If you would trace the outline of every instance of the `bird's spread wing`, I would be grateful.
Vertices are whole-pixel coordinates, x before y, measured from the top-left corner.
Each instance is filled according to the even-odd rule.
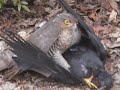
[[[84,35],[85,38],[89,39],[90,42],[93,46],[100,57],[102,59],[106,59],[106,52],[101,42],[97,36],[96,36],[94,32],[84,21],[80,16],[81,15],[79,15],[67,4],[65,0],[58,0],[59,2],[67,12],[71,14],[77,19],[78,23],[78,27],[79,27],[81,31]]]
[[[7,37],[8,35],[9,39],[4,36],[2,36],[2,37],[6,43],[12,47],[13,48],[12,52],[15,54],[16,54],[17,57],[13,57],[13,60],[17,63],[18,67],[18,68],[22,69],[19,71],[23,72],[21,71],[31,70],[39,73],[46,77],[50,77],[54,79],[58,80],[65,83],[74,83],[75,80],[71,77],[70,73],[68,72],[63,68],[58,65],[55,64],[51,59],[52,58],[50,58],[38,48],[33,45],[32,44],[27,42],[17,35],[16,36],[13,32],[9,31],[3,31],[6,35]],[[11,74],[12,75],[14,71],[11,71],[9,75]]]

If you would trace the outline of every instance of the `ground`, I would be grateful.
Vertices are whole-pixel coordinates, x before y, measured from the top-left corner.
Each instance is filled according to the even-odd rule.
[[[94,29],[95,33],[99,36],[101,40],[104,45],[109,57],[105,66],[107,71],[111,74],[114,80],[114,84],[111,90],[119,90],[120,86],[120,48],[120,22],[120,18],[119,7],[117,7],[117,3],[119,5],[119,1],[118,3],[114,2],[114,0],[109,0],[109,4],[108,4],[107,0],[105,0],[106,4],[105,2],[104,4],[104,0],[98,1],[100,0],[81,0],[78,3],[76,2],[80,0],[73,1],[75,0],[67,0],[71,7],[75,9],[79,14],[83,16],[85,21],[88,25]],[[58,13],[60,13],[62,10],[59,5],[54,2],[54,0],[49,0],[45,2],[41,2],[45,0],[35,0],[34,2],[29,4],[31,5],[29,7],[31,11],[32,12],[28,12],[24,11],[18,12],[15,7],[11,7],[11,5],[6,6],[0,10],[0,30],[9,29],[16,32],[21,31],[25,31],[30,32],[31,30],[35,30],[39,22],[43,21],[44,20],[48,20],[52,17]],[[68,85],[62,84],[58,82],[49,80],[38,74],[34,72],[27,71],[17,76],[10,81],[5,81],[7,80],[3,79],[3,75],[0,75],[0,90],[90,90],[87,86],[77,85]]]

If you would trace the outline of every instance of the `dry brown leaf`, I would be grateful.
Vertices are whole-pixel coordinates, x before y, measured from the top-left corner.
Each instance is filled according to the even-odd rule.
[[[87,14],[90,13],[94,12],[95,10],[94,9],[84,5],[80,4],[80,8],[79,6],[80,10],[81,11]]]
[[[103,26],[99,25],[95,25],[94,24],[93,29],[97,35],[101,32],[103,32],[103,34],[109,34],[113,29],[113,27],[111,26],[105,25]]]
[[[98,18],[96,13],[92,13],[89,17],[93,19],[95,22],[97,19]]]
[[[117,16],[117,12],[114,10],[113,9],[109,17],[108,21],[111,22],[111,21],[116,22]]]
[[[98,3],[104,8],[110,11],[114,10],[113,9],[118,12],[118,4],[113,0],[97,0]]]
[[[47,4],[51,7],[54,8],[56,3],[56,0],[49,0]]]
[[[51,10],[49,15],[48,15],[47,19],[49,19],[54,16],[61,12],[62,10],[62,8],[58,9],[57,6],[55,9]]]
[[[110,5],[111,5],[112,9],[115,9],[113,10],[118,11],[118,4],[114,1],[116,0],[107,0]]]

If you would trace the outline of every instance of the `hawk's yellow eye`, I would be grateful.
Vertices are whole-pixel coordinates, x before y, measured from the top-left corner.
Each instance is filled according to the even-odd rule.
[[[69,20],[65,20],[64,22],[67,26],[68,24],[69,26],[70,22]]]

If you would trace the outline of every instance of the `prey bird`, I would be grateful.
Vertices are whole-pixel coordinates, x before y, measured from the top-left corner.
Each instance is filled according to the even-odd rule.
[[[17,56],[12,56],[13,60],[15,61],[17,66],[11,67],[13,68],[12,70],[8,70],[6,77],[12,78],[13,76],[22,72],[22,71],[31,70],[39,73],[48,78],[54,79],[63,83],[72,84],[77,84],[81,82],[86,83],[86,82],[90,83],[88,85],[93,88],[98,89],[98,88],[94,83],[90,82],[85,78],[88,78],[92,80],[92,78],[97,77],[99,82],[101,86],[105,86],[105,88],[109,90],[112,85],[112,79],[110,75],[105,71],[104,66],[104,65],[97,55],[93,50],[88,48],[84,45],[75,45],[73,46],[63,54],[64,58],[67,59],[70,66],[70,68],[71,72],[69,72],[65,69],[57,64],[43,52],[38,48],[30,43],[22,39],[22,38],[15,34],[9,31],[5,31],[4,33],[9,37],[9,39],[4,37],[3,35],[3,39],[12,49],[11,51]]]
[[[113,85],[113,81],[112,77],[105,69],[104,64],[94,50],[91,49],[86,46],[87,45],[81,44],[76,44],[78,45],[74,45],[63,54],[63,55],[65,58],[66,60],[67,58],[69,65],[70,63],[71,69],[72,74],[71,72],[71,74],[77,78],[79,81],[79,77],[80,79],[82,76],[82,80],[90,87],[93,88],[98,89],[98,86],[93,83],[92,84],[92,79],[97,77],[99,83],[101,88],[105,88],[103,89],[102,90],[106,89],[104,90],[109,90],[112,86]]]

